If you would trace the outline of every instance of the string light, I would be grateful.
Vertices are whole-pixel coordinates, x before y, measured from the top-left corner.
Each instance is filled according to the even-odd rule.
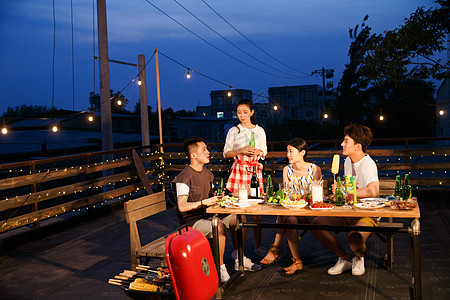
[[[276,105],[273,106],[274,111],[277,111],[278,110],[278,106]]]
[[[188,79],[192,78],[191,77],[190,73],[190,69],[188,67],[188,71],[186,77]]]
[[[120,107],[122,105],[122,101],[119,99],[117,102],[117,103]]]
[[[442,109],[439,110],[439,115],[442,116],[445,114],[445,111]]]
[[[6,135],[8,132],[8,131],[5,125],[3,125],[2,130],[1,129],[2,134]]]
[[[88,117],[88,121],[91,122],[93,122],[94,118],[92,115],[89,115]]]
[[[379,116],[379,120],[382,121],[384,120],[384,116],[382,114]]]
[[[325,118],[323,119],[327,119],[329,116],[326,112],[323,117]]]
[[[137,83],[138,83],[139,87],[140,86],[142,85],[142,81],[139,79]]]
[[[58,127],[55,123],[52,127],[52,131],[55,133],[58,131]]]

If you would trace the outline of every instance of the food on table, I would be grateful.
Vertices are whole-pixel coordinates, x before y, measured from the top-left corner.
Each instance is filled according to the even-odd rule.
[[[380,202],[376,202],[368,201],[366,202],[364,202],[358,203],[358,207],[363,208],[377,208],[381,206]]]
[[[136,278],[133,283],[132,281],[129,286],[129,289],[135,290],[146,291],[155,292],[159,291],[159,286],[155,284],[154,284],[147,280],[143,278]]]
[[[311,204],[310,207],[313,208],[332,208],[333,206],[332,204],[328,203],[320,202],[316,202],[318,203]]]
[[[227,195],[223,197],[219,200],[219,203],[221,207],[229,206],[238,201],[238,198],[232,196]]]
[[[280,203],[284,204],[285,205],[304,205],[308,202],[303,198],[299,197],[300,198],[295,198],[293,199],[288,197],[288,198],[283,199]]]
[[[270,196],[267,200],[268,203],[276,204],[281,203],[281,201],[288,197],[287,196],[284,192],[284,190],[280,189],[272,196]]]
[[[339,172],[339,165],[340,161],[339,160],[340,158],[338,154],[334,154],[332,163],[331,172],[334,174],[338,174]]]
[[[392,209],[401,209],[405,210],[408,209],[412,209],[416,207],[417,205],[416,201],[411,198],[409,198],[405,201],[390,201],[389,204]]]

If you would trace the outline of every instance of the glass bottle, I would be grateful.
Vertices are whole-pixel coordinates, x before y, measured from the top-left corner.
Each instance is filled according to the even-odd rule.
[[[254,132],[251,132],[251,136],[249,144],[249,146],[251,146],[255,147],[255,143]]]
[[[269,173],[267,176],[267,182],[266,191],[267,197],[269,197],[273,196],[274,190],[271,176]]]
[[[410,182],[409,174],[405,174],[403,190],[403,199],[406,200],[409,198],[412,198],[412,190]]]
[[[253,167],[253,171],[250,184],[251,197],[254,198],[259,198],[259,181],[257,176],[256,167]]]
[[[401,176],[397,174],[396,179],[394,193],[394,197],[398,200],[397,198],[403,197],[402,190]]]
[[[344,199],[342,189],[341,180],[340,176],[338,176],[336,177],[336,181],[335,198],[336,206],[343,206],[344,204]]]
[[[223,184],[223,178],[221,178],[219,186],[217,190],[217,194],[215,195],[219,196],[222,195],[223,191],[224,193]]]

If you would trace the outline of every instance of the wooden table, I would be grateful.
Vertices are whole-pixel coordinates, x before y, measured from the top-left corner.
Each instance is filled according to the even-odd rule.
[[[218,272],[220,272],[219,264],[218,233],[219,214],[237,214],[238,253],[240,268],[224,285],[220,284],[216,295],[216,299],[222,299],[225,290],[238,278],[243,275],[243,251],[242,230],[244,227],[279,228],[291,228],[313,230],[348,231],[359,231],[376,232],[409,233],[411,237],[412,259],[412,285],[414,292],[414,299],[422,299],[421,265],[420,262],[420,211],[419,206],[410,210],[396,210],[389,207],[374,209],[362,209],[351,206],[335,207],[330,210],[313,210],[308,207],[297,209],[290,209],[277,205],[263,203],[244,208],[225,208],[218,205],[212,206],[207,208],[207,212],[215,215],[212,220],[213,234],[213,252],[216,265]],[[241,215],[300,216],[313,216],[353,217],[394,218],[392,219],[402,218],[411,219],[411,223],[407,226],[395,227],[347,226],[349,225],[326,225],[304,224],[286,224],[242,222]]]

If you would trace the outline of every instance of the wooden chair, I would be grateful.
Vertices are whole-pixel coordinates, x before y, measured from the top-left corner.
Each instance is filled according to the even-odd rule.
[[[147,259],[146,264],[150,258],[155,258],[160,259],[162,266],[166,266],[165,255],[165,244],[166,236],[163,236],[143,246],[141,244],[137,225],[137,221],[141,220],[150,216],[166,210],[166,206],[165,191],[160,192],[138,198],[139,199],[130,200],[124,203],[124,210],[127,222],[129,224],[130,238],[131,267],[134,271],[139,263],[140,265],[142,257]]]

